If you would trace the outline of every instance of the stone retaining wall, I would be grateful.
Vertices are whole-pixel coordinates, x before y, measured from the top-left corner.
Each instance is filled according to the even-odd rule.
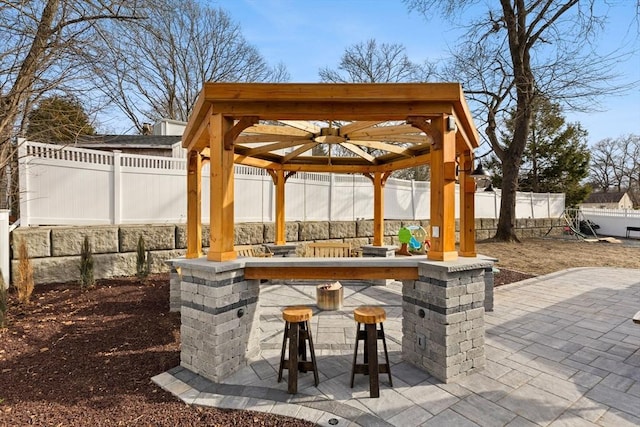
[[[95,263],[94,272],[96,278],[103,278],[134,275],[136,271],[136,249],[139,236],[143,236],[148,253],[152,273],[169,271],[166,260],[183,256],[186,250],[186,224],[168,224],[163,225],[136,225],[61,227],[27,227],[14,230],[11,237],[12,255],[12,271],[16,271],[18,242],[24,238],[33,266],[36,283],[62,282],[79,280],[80,249],[85,235],[89,237],[93,250]],[[329,240],[349,242],[354,248],[373,243],[373,220],[368,220],[337,222],[322,221],[304,222],[287,222],[286,227],[286,238],[288,243]],[[242,223],[235,226],[235,245],[273,243],[275,236],[275,225],[271,223]],[[517,234],[521,237],[538,237],[547,234],[561,234],[564,223],[559,219],[524,219],[517,222]],[[419,224],[427,228],[430,221],[410,221],[386,220],[385,225],[385,245],[399,245],[396,234],[402,226]],[[496,231],[497,219],[476,219],[476,239],[481,240],[492,237]],[[203,225],[203,247],[209,244],[209,226]]]

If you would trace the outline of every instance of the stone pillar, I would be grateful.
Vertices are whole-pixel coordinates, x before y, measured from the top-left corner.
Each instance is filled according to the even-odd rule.
[[[201,260],[188,262],[174,261],[174,265],[181,268],[181,366],[213,381],[220,382],[248,364],[249,360],[258,355],[260,350],[258,301],[259,289],[259,280],[244,280],[244,263],[236,262],[209,262]]]
[[[402,347],[405,360],[428,372],[439,380],[448,383],[482,369],[485,365],[484,336],[485,270],[490,267],[490,262],[462,263],[454,262],[439,263],[422,262],[419,266],[419,280],[403,280],[403,336]]]
[[[490,312],[494,311],[494,278],[493,267],[487,267],[484,274],[485,290],[485,301],[484,305],[485,309],[485,312]]]
[[[181,306],[181,288],[180,290],[181,280],[180,267],[176,267],[170,260],[165,263],[170,266],[170,290],[169,297],[170,312],[180,312]]]

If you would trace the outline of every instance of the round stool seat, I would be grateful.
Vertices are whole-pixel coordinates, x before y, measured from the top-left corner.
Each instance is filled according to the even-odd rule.
[[[291,306],[283,309],[282,312],[283,318],[286,322],[293,323],[297,323],[311,320],[312,314],[312,309],[306,306]]]
[[[386,311],[382,307],[372,306],[361,306],[353,310],[354,318],[356,322],[364,324],[375,324],[384,322],[386,319]]]

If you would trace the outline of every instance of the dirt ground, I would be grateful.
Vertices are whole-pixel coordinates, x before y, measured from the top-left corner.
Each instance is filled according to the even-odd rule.
[[[311,426],[308,422],[268,414],[187,406],[152,383],[150,378],[179,364],[179,315],[168,311],[168,274],[155,276],[143,282],[130,278],[102,280],[91,290],[81,292],[76,284],[54,284],[37,286],[30,305],[19,306],[11,293],[7,328],[0,330],[0,426],[255,426]],[[574,240],[535,239],[516,244],[482,242],[478,244],[478,254],[499,258],[496,284],[502,284],[571,267],[594,266],[624,267],[640,269],[640,240],[633,241],[628,244],[590,243]]]
[[[498,259],[497,267],[536,275],[542,275],[569,268],[578,267],[618,267],[640,269],[640,239],[616,239],[619,243],[615,243],[605,240],[594,242],[588,242],[571,236],[564,238],[550,238],[528,239],[520,243],[509,243],[482,241],[477,243],[477,253],[493,257]]]

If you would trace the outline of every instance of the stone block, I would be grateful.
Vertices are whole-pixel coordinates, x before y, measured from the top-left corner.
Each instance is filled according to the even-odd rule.
[[[467,358],[470,359],[476,359],[484,356],[484,347],[477,347],[479,348],[474,348],[468,351],[467,354]]]
[[[474,340],[481,337],[484,337],[485,329],[483,328],[478,328],[476,329],[472,329],[466,332],[467,336],[467,340],[468,339]]]
[[[372,237],[373,235],[373,221],[371,220],[360,220],[356,221],[356,236],[359,237]]]
[[[304,241],[327,240],[329,239],[329,221],[312,221],[310,222],[301,222],[300,225],[299,236],[300,234],[300,240]]]
[[[348,238],[344,239],[345,244],[346,243],[350,243],[353,249],[357,249],[370,244],[370,242],[369,238],[363,237],[361,238]]]
[[[466,285],[466,291],[471,294],[473,293],[484,292],[485,286],[485,285],[484,281],[481,282],[477,281],[473,282]]]
[[[119,252],[118,236],[118,226],[95,226],[91,227],[55,227],[51,229],[51,255],[55,257],[60,256],[80,255],[81,253],[84,237],[87,236],[94,254],[103,253],[115,253]]]
[[[175,249],[186,249],[187,243],[187,228],[185,224],[176,224],[175,227]],[[210,231],[210,226],[207,224],[203,224],[201,230],[202,237],[201,242],[202,247],[209,247]]]
[[[402,227],[402,221],[398,220],[387,220],[385,221],[384,222],[384,235],[387,236],[397,236],[399,231]]]
[[[166,250],[175,249],[176,230],[174,225],[124,225],[120,227],[120,252],[136,252],[139,237],[142,236],[147,250]]]
[[[98,254],[94,255],[94,271],[97,278],[103,278],[127,276],[134,276],[136,273],[136,253],[120,253],[118,254]],[[79,261],[79,257],[76,257]]]
[[[481,308],[477,308],[468,310],[466,312],[466,320],[471,320],[481,318],[485,317],[484,316],[484,309],[482,306]]]
[[[19,255],[19,245],[22,240],[24,240],[27,250],[29,258],[34,258],[47,257],[51,255],[50,235],[51,231],[50,228],[32,227],[19,227],[11,233],[13,258],[17,260]]]
[[[177,224],[175,227],[175,241],[176,249],[186,249],[187,243],[187,228],[186,224]]]
[[[261,223],[243,223],[235,225],[234,233],[235,241],[234,241],[236,245],[259,244],[263,243],[264,239],[264,225]]]
[[[172,250],[154,251],[148,253],[148,260],[150,268],[150,273],[161,273],[170,271],[170,267],[167,265],[166,261],[171,259],[178,258],[185,255],[186,251],[185,249],[176,249]]]
[[[460,305],[465,305],[470,304],[473,302],[473,298],[475,298],[471,295],[461,295],[460,298]]]
[[[34,258],[30,260],[33,268],[33,276],[35,284],[53,283],[76,282],[80,279],[79,271],[80,257],[70,257],[40,258]],[[12,260],[12,277],[15,283],[19,260]]]
[[[356,237],[356,222],[352,221],[334,221],[329,223],[329,237],[332,239],[339,239],[352,238]]]
[[[285,222],[285,240],[288,242],[295,242],[299,241],[299,222]],[[266,243],[271,243],[275,242],[275,223],[264,223],[263,226],[264,226],[263,231],[264,232],[263,241]]]

